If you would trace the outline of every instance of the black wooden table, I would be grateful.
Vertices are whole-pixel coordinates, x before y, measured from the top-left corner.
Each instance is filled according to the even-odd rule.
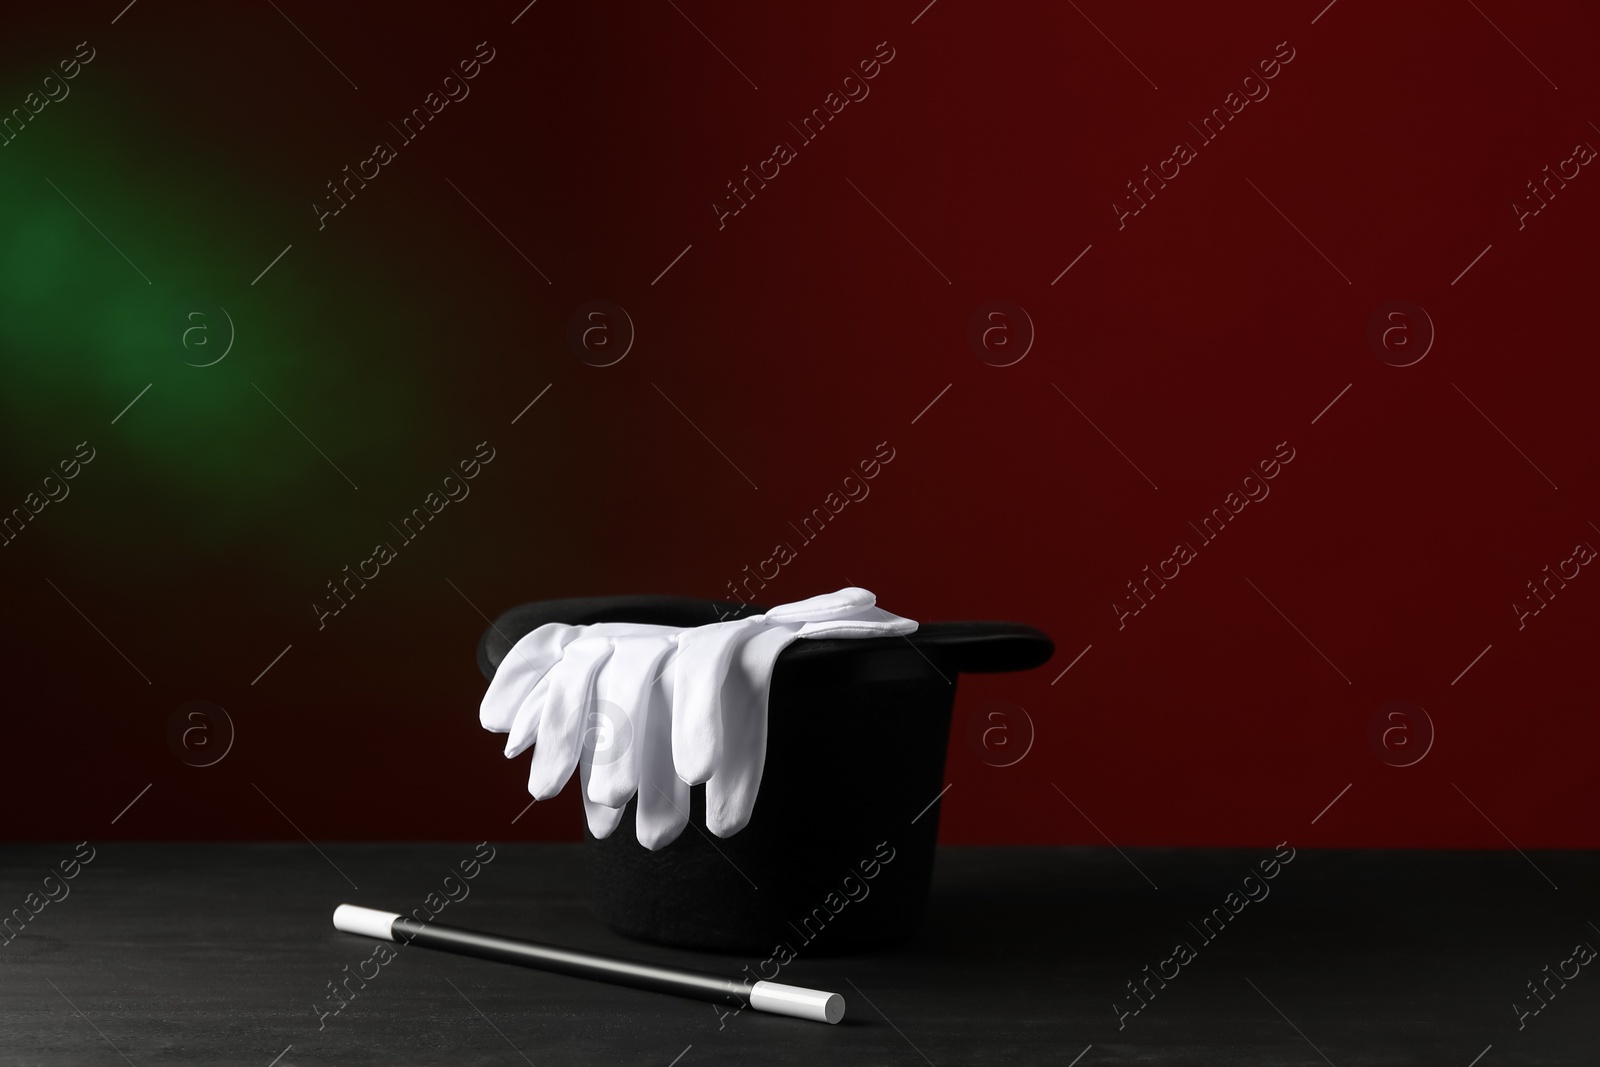
[[[334,931],[330,911],[344,900],[400,912],[445,899],[437,921],[734,974],[753,960],[669,950],[628,942],[604,929],[586,907],[583,849],[576,845],[500,845],[471,882],[443,880],[475,851],[472,844],[384,845],[209,845],[105,843],[70,881],[43,879],[75,850],[71,845],[7,846],[0,864],[0,909],[16,909],[0,947],[0,1062],[7,1064],[538,1064],[977,1064],[1472,1065],[1600,1063],[1600,974],[1574,957],[1575,945],[1600,945],[1600,857],[1590,853],[1299,852],[1269,880],[1243,881],[1273,850],[942,849],[925,933],[906,948],[861,957],[797,958],[779,980],[841,991],[850,1006],[844,1023],[832,1027],[641,992],[411,948],[384,964],[372,960],[375,942]]]

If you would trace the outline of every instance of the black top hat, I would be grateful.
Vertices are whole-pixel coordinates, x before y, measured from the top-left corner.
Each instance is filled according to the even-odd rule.
[[[903,941],[919,927],[931,878],[949,727],[959,673],[1025,670],[1043,664],[1055,651],[1049,636],[1030,626],[999,622],[935,622],[905,636],[797,640],[785,647],[775,664],[769,700],[766,764],[755,809],[745,830],[716,841],[706,830],[704,786],[691,789],[689,818],[694,828],[654,853],[639,845],[633,832],[636,800],[630,802],[616,831],[591,847],[594,901],[605,922],[625,935],[666,945],[767,955],[759,967],[774,967],[775,945],[795,954],[832,954]],[[489,679],[518,639],[547,622],[574,625],[614,622],[689,627],[766,612],[761,606],[666,596],[629,596],[541,601],[514,607],[497,618],[479,641],[476,659]]]

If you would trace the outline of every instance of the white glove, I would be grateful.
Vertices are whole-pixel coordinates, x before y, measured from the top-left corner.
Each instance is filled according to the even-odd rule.
[[[764,766],[770,682],[778,654],[796,638],[851,638],[910,634],[918,624],[876,608],[873,594],[861,588],[848,589],[775,608],[766,614],[690,628],[615,623],[575,626],[553,623],[536,628],[517,642],[502,661],[481,704],[480,721],[487,730],[510,733],[505,754],[513,758],[535,745],[528,790],[539,801],[557,795],[578,768],[589,828],[596,838],[606,838],[620,822],[623,806],[638,793],[637,835],[640,843],[655,851],[675,839],[687,823],[690,785],[707,785],[707,827],[720,838],[736,833],[750,821]]]

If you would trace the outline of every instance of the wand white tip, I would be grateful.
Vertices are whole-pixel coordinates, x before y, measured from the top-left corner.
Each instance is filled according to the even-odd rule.
[[[840,994],[766,981],[758,981],[752,987],[749,1000],[752,1007],[758,1010],[832,1024],[838,1023],[843,1017],[845,1010],[845,1000]]]
[[[336,928],[341,931],[379,939],[393,941],[392,923],[401,916],[396,913],[383,911],[347,904],[341,904],[334,910],[333,923]]]

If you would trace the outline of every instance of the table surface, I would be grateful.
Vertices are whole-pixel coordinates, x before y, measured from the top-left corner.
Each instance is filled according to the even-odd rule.
[[[376,943],[331,929],[331,909],[345,900],[400,912],[420,904],[473,849],[471,844],[301,844],[106,844],[0,951],[0,1063],[17,1064],[535,1064],[985,1064],[1459,1065],[1568,1064],[1600,1062],[1600,980],[1572,961],[1576,944],[1600,945],[1600,857],[1592,853],[1298,852],[1238,913],[1208,942],[1191,926],[1213,911],[1272,850],[942,848],[924,933],[904,948],[858,956],[794,960],[781,980],[843,992],[849,1015],[836,1027],[750,1012],[724,1017],[709,1004],[407,947],[382,967],[369,961]],[[461,900],[447,904],[438,921],[736,975],[748,959],[663,949],[627,941],[604,928],[588,908],[582,845],[500,844]],[[21,907],[72,845],[7,846],[0,861],[0,907]],[[1145,978],[1144,966],[1175,974],[1140,1011],[1126,984]],[[335,1015],[328,983],[378,971]],[[1196,951],[1184,965],[1163,963],[1180,940]]]

